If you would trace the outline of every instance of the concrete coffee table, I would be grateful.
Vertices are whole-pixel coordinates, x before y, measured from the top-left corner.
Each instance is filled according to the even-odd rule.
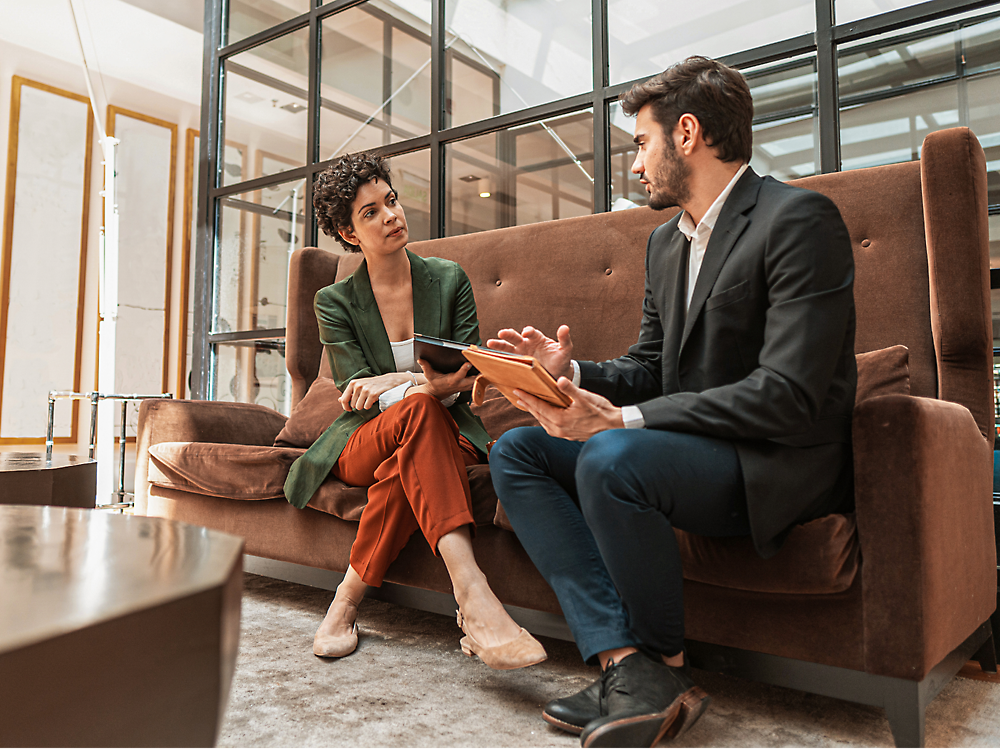
[[[238,646],[242,579],[242,540],[230,535],[165,519],[117,515],[106,511],[0,504],[0,746],[208,746],[214,744],[228,699]]]

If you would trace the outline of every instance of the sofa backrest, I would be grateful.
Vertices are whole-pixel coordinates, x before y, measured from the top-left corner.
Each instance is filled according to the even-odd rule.
[[[856,262],[857,353],[904,343],[910,351],[911,394],[953,400],[969,408],[988,441],[993,437],[992,356],[985,161],[981,147],[968,129],[958,128],[931,134],[925,140],[921,161],[805,178],[792,183],[826,194],[837,204],[848,226]],[[583,359],[601,360],[622,354],[637,336],[641,314],[646,241],[652,230],[675,213],[641,208],[412,243],[409,248],[419,255],[444,257],[461,263],[473,284],[484,341],[502,327],[534,326],[552,336],[562,322],[570,325],[577,354]],[[320,371],[321,351],[311,302],[317,290],[354,272],[361,260],[360,253],[343,256],[310,247],[294,254],[290,273],[286,362],[293,379],[293,404],[299,400]]]

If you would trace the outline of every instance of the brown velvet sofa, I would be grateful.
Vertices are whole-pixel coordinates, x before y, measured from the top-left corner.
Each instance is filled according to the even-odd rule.
[[[968,129],[952,129],[927,136],[921,161],[807,178],[797,182],[835,200],[850,230],[856,261],[857,349],[861,382],[854,420],[856,513],[819,519],[794,530],[779,555],[763,562],[746,540],[708,540],[680,534],[685,561],[687,632],[693,665],[885,708],[897,745],[922,745],[925,707],[970,656],[996,669],[988,618],[995,608],[995,553],[990,491],[994,431],[985,159],[979,144]],[[216,528],[246,538],[247,570],[332,588],[346,567],[365,493],[329,478],[308,508],[298,511],[279,496],[286,469],[304,447],[271,447],[286,418],[260,405],[152,399],[141,404],[136,481],[136,511]],[[475,291],[484,339],[503,326],[533,325],[552,333],[560,323],[570,323],[578,356],[597,360],[618,356],[634,341],[639,325],[646,237],[670,215],[637,209],[411,244],[416,253],[455,259],[466,269]],[[475,552],[495,591],[530,630],[569,637],[553,594],[509,530],[484,466],[471,470],[477,523]],[[290,271],[286,355],[296,405],[317,382],[305,407],[293,413],[308,434],[323,426],[308,423],[331,397],[311,303],[316,290],[351,273],[360,259],[311,248],[295,253]],[[453,607],[446,569],[417,534],[389,570],[383,596],[441,612]],[[525,418],[494,397],[481,410],[492,436]]]

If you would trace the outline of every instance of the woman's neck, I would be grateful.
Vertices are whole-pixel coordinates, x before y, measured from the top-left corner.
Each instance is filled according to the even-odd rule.
[[[366,255],[369,277],[373,285],[385,286],[383,285],[395,286],[404,282],[409,282],[410,276],[410,263],[405,248],[401,248],[400,250],[389,255],[373,256]]]

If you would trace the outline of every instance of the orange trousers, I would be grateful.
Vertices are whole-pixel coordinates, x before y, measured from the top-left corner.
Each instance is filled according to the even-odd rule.
[[[368,486],[368,502],[363,511],[357,536],[351,551],[350,564],[366,584],[380,586],[387,569],[416,530],[421,529],[435,555],[440,537],[464,525],[474,524],[466,466],[481,463],[478,451],[459,431],[455,421],[436,397],[421,393],[407,397],[356,429],[331,472],[350,486]]]

